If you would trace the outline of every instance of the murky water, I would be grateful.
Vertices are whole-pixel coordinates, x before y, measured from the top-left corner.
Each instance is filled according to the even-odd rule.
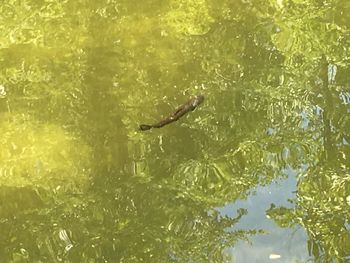
[[[74,0],[54,1],[29,0],[25,1],[5,0],[0,6],[0,262],[318,262],[348,262],[350,258],[350,58],[350,4],[344,0],[291,0],[261,1],[203,0],[137,1],[113,0],[91,1]],[[166,117],[191,97],[200,94],[205,95],[205,102],[176,122],[162,128],[139,132],[140,123],[152,124]]]

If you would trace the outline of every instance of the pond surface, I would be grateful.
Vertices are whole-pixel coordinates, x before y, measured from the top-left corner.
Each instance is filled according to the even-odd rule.
[[[350,262],[350,3],[346,0],[278,0],[274,1],[192,0],[107,0],[93,1],[71,0],[4,0],[0,6],[0,262],[313,262]],[[156,123],[194,96],[201,94],[206,97],[202,104],[179,120],[162,128],[141,132],[138,125]]]

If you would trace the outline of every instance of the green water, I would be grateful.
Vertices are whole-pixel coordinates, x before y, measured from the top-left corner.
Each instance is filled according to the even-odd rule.
[[[126,0],[2,0],[0,8],[0,262],[236,262],[350,262],[350,4],[348,0]],[[202,105],[176,122],[162,128],[144,132],[137,130],[140,123],[152,124],[164,118],[192,96],[202,94],[206,97]]]

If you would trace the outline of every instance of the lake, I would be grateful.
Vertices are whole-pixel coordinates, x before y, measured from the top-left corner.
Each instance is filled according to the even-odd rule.
[[[98,1],[68,0],[3,0],[0,7],[0,262],[228,262],[259,263],[274,262],[350,262],[350,2],[346,0],[144,0],[104,0]],[[178,107],[199,94],[206,98],[197,108],[169,125],[145,131],[139,129],[140,124],[155,124],[174,113]]]

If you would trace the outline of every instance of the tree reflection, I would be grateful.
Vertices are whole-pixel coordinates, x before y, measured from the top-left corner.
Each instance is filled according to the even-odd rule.
[[[294,209],[272,206],[267,212],[282,228],[299,224],[307,230],[309,252],[319,262],[346,261],[349,256],[349,172],[349,137],[348,62],[349,30],[346,15],[341,13],[344,1],[218,1],[129,1],[70,1],[9,1],[0,7],[1,35],[5,41],[0,44],[0,85],[7,88],[0,96],[1,141],[0,208],[1,242],[0,257],[8,262],[81,262],[103,261],[120,262],[225,262],[225,249],[260,232],[256,229],[239,230],[236,225],[247,212],[239,209],[235,218],[220,216],[215,208],[248,197],[256,186],[269,184],[278,178],[286,176],[285,170],[291,168],[300,172],[296,199],[292,201]],[[143,133],[137,131],[138,124],[170,112],[190,95],[204,93],[206,99],[204,104],[179,122],[160,130]]]
[[[348,244],[350,241],[350,236],[348,228],[348,221],[350,217],[349,203],[347,201],[349,194],[349,166],[348,162],[349,156],[347,137],[348,129],[344,127],[344,122],[348,122],[348,118],[344,118],[348,109],[348,105],[343,103],[340,95],[344,90],[344,86],[335,84],[335,76],[331,68],[336,66],[328,62],[324,56],[320,60],[319,75],[315,74],[321,81],[317,89],[318,93],[314,115],[309,118],[315,118],[313,129],[318,130],[314,135],[314,139],[322,145],[322,147],[317,154],[317,162],[311,163],[307,170],[300,175],[298,182],[298,191],[296,200],[293,200],[296,206],[293,210],[280,207],[277,208],[273,206],[266,212],[279,224],[284,227],[294,223],[302,225],[306,229],[309,238],[308,243],[308,249],[310,254],[315,258],[317,262],[346,262],[350,252]]]

